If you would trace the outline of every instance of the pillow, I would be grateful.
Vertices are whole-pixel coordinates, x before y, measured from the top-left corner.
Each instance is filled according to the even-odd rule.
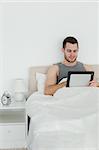
[[[40,94],[44,94],[45,83],[46,79],[46,74],[41,73],[37,72],[36,73],[37,87],[38,91]]]
[[[45,83],[46,79],[46,74],[41,73],[37,72],[36,73],[37,87],[38,91],[40,94],[44,94]],[[63,78],[59,83],[61,83],[68,80],[66,79],[68,78]]]

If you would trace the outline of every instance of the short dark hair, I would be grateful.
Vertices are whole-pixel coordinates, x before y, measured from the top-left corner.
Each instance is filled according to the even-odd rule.
[[[78,46],[78,42],[77,39],[71,36],[70,36],[66,38],[65,38],[63,42],[63,48],[65,48],[67,42],[73,44],[77,43],[77,47]]]

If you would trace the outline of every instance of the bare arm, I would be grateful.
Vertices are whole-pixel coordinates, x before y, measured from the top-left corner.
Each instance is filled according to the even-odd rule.
[[[86,71],[93,71],[91,66],[89,65],[84,65]]]
[[[59,70],[58,71],[58,66],[56,65],[52,66],[51,66],[48,71],[47,78],[45,84],[45,89],[44,94],[47,95],[52,95],[59,89],[65,86],[66,82],[58,84],[56,84],[56,82]]]
[[[99,83],[97,82],[95,78],[93,80],[89,82],[89,86],[99,87]],[[91,66],[89,65],[84,65],[86,71],[93,71]]]

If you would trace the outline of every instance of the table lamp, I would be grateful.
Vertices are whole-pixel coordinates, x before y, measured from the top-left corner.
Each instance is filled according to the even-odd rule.
[[[21,102],[19,101],[24,101],[25,99],[25,97],[26,87],[23,79],[15,79],[15,90],[14,88],[15,92],[15,100]]]

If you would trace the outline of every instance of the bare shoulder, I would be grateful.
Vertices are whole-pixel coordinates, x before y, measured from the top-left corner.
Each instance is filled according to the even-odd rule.
[[[57,75],[58,75],[59,70],[58,65],[53,65],[49,67],[51,68],[48,69],[48,74],[51,73],[49,74],[54,73]]]
[[[84,64],[85,70],[88,71],[92,71],[93,70],[91,66],[91,65]]]
[[[47,86],[52,85],[56,84],[56,82],[58,74],[59,71],[57,70],[59,70],[57,65],[53,65],[51,66],[50,66],[49,70],[48,68],[47,76],[45,84],[45,87],[49,87]]]

